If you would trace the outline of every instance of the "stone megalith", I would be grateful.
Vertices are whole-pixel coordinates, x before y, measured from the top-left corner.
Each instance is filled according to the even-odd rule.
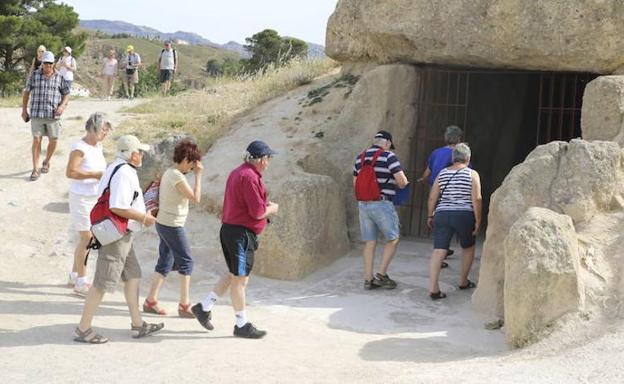
[[[504,242],[513,224],[531,207],[541,207],[570,216],[575,225],[586,225],[592,221],[594,217],[602,212],[609,212],[622,207],[622,152],[616,142],[589,142],[575,138],[570,143],[554,142],[538,147],[528,155],[525,161],[513,168],[502,184],[492,196],[488,218],[488,226],[481,261],[478,286],[473,296],[473,302],[478,309],[486,314],[500,317],[504,316],[505,251]]]
[[[595,79],[586,86],[583,97],[581,118],[582,134],[584,139],[589,140],[603,140],[614,141],[620,144],[620,146],[624,145],[624,76],[603,76]]]
[[[387,63],[400,62],[427,63],[445,65],[460,65],[488,68],[513,68],[555,71],[584,71],[598,73],[611,73],[624,63],[624,40],[619,37],[624,31],[624,4],[620,0],[578,1],[573,5],[565,1],[448,0],[444,1],[416,0],[340,0],[328,23],[326,37],[326,52],[332,58],[345,62],[353,61]]]
[[[571,218],[544,208],[533,207],[526,211],[512,226],[504,242],[505,264],[504,299],[506,336],[508,343],[516,347],[522,347],[536,340],[550,325],[564,314],[578,310],[581,302],[581,286],[578,278],[579,262],[578,239]]]

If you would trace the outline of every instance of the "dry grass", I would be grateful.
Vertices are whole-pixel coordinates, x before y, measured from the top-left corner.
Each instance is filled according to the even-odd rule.
[[[326,58],[325,60],[308,60],[294,61],[282,68],[270,68],[265,73],[235,78],[220,78],[213,80],[207,89],[199,91],[190,91],[174,97],[157,98],[127,110],[138,115],[134,118],[127,120],[116,131],[116,135],[132,133],[144,141],[153,142],[175,134],[189,135],[195,138],[203,150],[207,150],[213,143],[227,131],[234,118],[264,102],[299,86],[310,83],[313,79],[328,72],[338,64]]]
[[[0,97],[0,107],[3,108],[10,108],[21,107],[22,103],[22,97],[20,96],[12,96],[10,97]]]

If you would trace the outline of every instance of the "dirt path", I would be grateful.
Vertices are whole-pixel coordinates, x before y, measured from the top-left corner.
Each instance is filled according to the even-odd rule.
[[[19,109],[0,109],[0,183],[0,375],[2,383],[109,383],[174,382],[339,383],[491,383],[618,383],[624,380],[621,367],[624,341],[622,328],[615,327],[609,336],[557,354],[541,347],[519,352],[508,352],[501,332],[484,331],[483,320],[470,310],[470,294],[453,289],[461,261],[455,257],[442,277],[442,289],[449,293],[449,300],[434,303],[426,298],[428,243],[403,242],[392,266],[393,277],[401,283],[397,290],[366,292],[361,289],[361,262],[356,252],[299,282],[282,282],[253,276],[249,290],[249,317],[270,334],[260,342],[232,338],[233,315],[226,298],[214,309],[215,332],[205,333],[194,321],[167,316],[163,333],[137,342],[129,337],[129,320],[121,292],[106,297],[93,325],[112,340],[104,346],[77,345],[70,337],[82,311],[82,302],[63,285],[71,262],[72,246],[64,169],[70,143],[81,136],[85,119],[94,111],[108,112],[114,124],[126,117],[117,110],[128,102],[74,101],[67,110],[61,140],[49,174],[34,183],[26,181],[30,171],[30,127],[19,120]],[[207,293],[224,266],[211,233],[204,238],[192,239],[197,268],[192,285],[193,301]],[[155,263],[156,235],[148,230],[136,241],[145,276],[149,276]],[[170,311],[175,310],[177,281],[168,279],[161,300]],[[141,297],[148,291],[144,280]],[[89,268],[93,271],[93,256]]]

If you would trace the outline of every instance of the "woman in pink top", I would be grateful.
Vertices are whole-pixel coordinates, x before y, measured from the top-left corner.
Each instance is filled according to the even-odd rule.
[[[112,97],[114,89],[115,80],[117,76],[118,70],[118,61],[115,56],[115,51],[111,48],[108,53],[106,58],[104,58],[102,69],[103,85],[103,95],[102,97],[108,100]]]

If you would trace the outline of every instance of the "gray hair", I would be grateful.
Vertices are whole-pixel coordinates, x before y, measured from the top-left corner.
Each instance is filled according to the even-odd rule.
[[[452,153],[452,157],[453,163],[468,163],[471,157],[471,150],[469,146],[467,144],[463,143],[458,143],[454,148]]]
[[[385,144],[389,141],[387,139],[383,138],[374,138],[373,141],[373,145],[382,146],[387,145]]]
[[[249,152],[245,152],[243,158],[244,162],[250,164],[256,164],[260,163],[260,162],[264,156],[259,158],[257,157],[252,156]]]
[[[104,114],[100,112],[96,112],[91,115],[87,121],[85,125],[85,131],[98,134],[105,127],[112,130],[112,127],[109,121],[107,121]]]
[[[451,145],[460,143],[462,139],[463,133],[462,129],[457,126],[453,125],[447,127],[444,134],[444,138],[445,142],[447,145]]]

